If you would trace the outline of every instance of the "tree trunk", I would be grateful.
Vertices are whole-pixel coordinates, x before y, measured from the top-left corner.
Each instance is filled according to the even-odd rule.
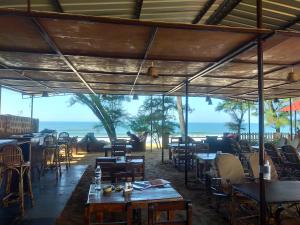
[[[185,123],[182,106],[182,98],[181,96],[177,96],[177,109],[178,113],[179,121],[181,136],[184,137],[185,137]]]

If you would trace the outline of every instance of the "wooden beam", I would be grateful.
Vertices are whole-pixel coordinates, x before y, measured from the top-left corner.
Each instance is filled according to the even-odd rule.
[[[56,12],[63,13],[64,13],[64,11],[59,0],[51,0],[51,2]]]
[[[143,5],[143,0],[136,0],[135,10],[134,19],[140,19],[142,7]]]
[[[215,2],[217,0],[208,0],[200,10],[196,17],[195,18],[192,22],[192,24],[196,24],[199,23],[202,18],[207,12],[210,8]]]
[[[223,19],[224,18],[242,1],[240,0],[224,0],[219,6],[215,12],[206,20],[205,24],[211,25],[215,25],[220,23]]]

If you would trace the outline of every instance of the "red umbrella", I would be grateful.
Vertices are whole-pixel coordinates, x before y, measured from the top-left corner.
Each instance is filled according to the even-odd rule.
[[[289,112],[291,108],[292,111],[300,111],[300,100],[296,100],[298,101],[294,101],[291,106],[290,108],[290,105],[285,107],[281,109],[280,110],[280,111],[285,112]]]

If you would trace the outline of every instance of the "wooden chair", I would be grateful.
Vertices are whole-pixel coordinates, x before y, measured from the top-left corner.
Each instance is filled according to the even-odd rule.
[[[113,143],[112,146],[111,156],[115,157],[120,156],[126,156],[126,144],[124,143]]]
[[[173,201],[169,202],[165,202],[153,203],[149,205],[148,210],[148,225],[153,225],[157,224],[162,225],[192,225],[192,205],[190,201]],[[185,214],[183,220],[181,217],[180,219],[176,218],[176,216],[178,212],[182,213],[183,212]],[[164,212],[168,213],[165,219],[160,215]]]
[[[185,154],[185,149],[183,148],[179,148],[175,150],[174,149],[173,157],[173,161],[175,168],[179,169],[177,170],[182,170],[180,169],[185,168],[185,161],[187,160],[188,167],[188,169],[192,169],[194,165],[194,158],[193,149],[189,148],[186,150],[188,151],[187,156],[187,158],[186,160]]]
[[[85,225],[97,224],[98,225],[132,225],[132,208],[130,203],[111,203],[107,204],[91,204],[86,206],[85,209]]]
[[[114,181],[116,183],[118,183],[122,181],[126,182],[127,181],[134,182],[135,180],[134,172],[134,168],[133,164],[129,163],[126,163],[123,169],[121,170],[116,169],[113,173]]]
[[[209,153],[209,145],[207,143],[199,142],[195,142],[195,153]]]
[[[115,182],[115,175],[117,171],[116,163],[114,162],[98,162],[97,165],[100,165],[101,170],[102,174],[102,180],[105,181]]]
[[[0,177],[5,177],[2,175],[6,174],[6,182],[5,195],[2,200],[4,206],[8,206],[10,203],[19,202],[20,206],[20,210],[21,216],[24,216],[24,195],[29,194],[31,201],[33,207],[34,203],[31,182],[31,171],[30,162],[24,162],[23,157],[22,150],[15,145],[7,145],[2,148],[0,160],[0,165],[2,168],[2,172],[1,170],[2,176]],[[13,192],[12,183],[13,176],[15,173],[18,177],[18,192]],[[25,176],[27,179],[28,189],[28,193],[24,193],[24,180]]]
[[[138,159],[143,161],[141,162],[143,163],[137,163],[131,162],[131,167],[132,165],[134,180],[135,180],[139,178],[142,180],[145,180],[145,156],[126,156],[126,161],[130,162],[132,160]]]
[[[44,170],[48,168],[55,168],[56,174],[56,178],[57,180],[60,175],[61,177],[61,159],[57,142],[56,138],[52,135],[46,135],[44,139],[43,146],[44,158],[43,163],[42,174],[44,174]]]

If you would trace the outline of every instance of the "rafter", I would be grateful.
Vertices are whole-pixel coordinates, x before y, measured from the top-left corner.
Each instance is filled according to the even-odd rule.
[[[51,2],[56,12],[64,13],[64,11],[61,4],[59,0],[51,0]]]
[[[211,25],[215,25],[221,22],[223,18],[225,18],[238,4],[242,1],[240,0],[224,0],[219,6],[215,12],[206,20],[205,24]]]
[[[200,10],[196,17],[195,18],[192,22],[192,24],[196,24],[199,23],[202,18],[207,12],[210,8],[215,2],[217,0],[208,0]]]
[[[134,19],[140,19],[142,7],[143,5],[143,0],[136,0],[135,11],[134,15]]]
[[[92,94],[96,94],[91,87],[85,80],[77,70],[70,60],[62,53],[56,44],[51,38],[44,27],[40,24],[36,18],[31,18],[32,21],[36,27],[38,31],[42,37],[47,43],[59,56],[64,62],[76,75],[90,91]]]

